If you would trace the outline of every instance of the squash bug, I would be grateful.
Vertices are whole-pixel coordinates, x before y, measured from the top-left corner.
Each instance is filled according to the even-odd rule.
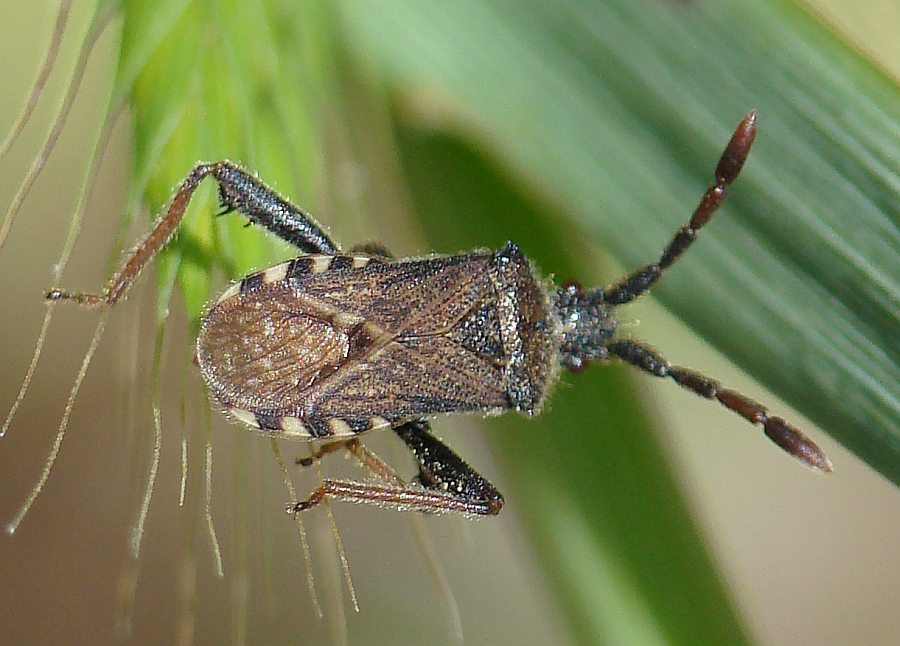
[[[345,447],[385,474],[371,454],[363,454],[356,437],[378,429],[390,429],[409,447],[418,465],[418,475],[409,485],[387,477],[384,484],[326,479],[307,499],[289,503],[288,512],[295,513],[311,508],[326,498],[422,511],[485,515],[499,514],[505,500],[495,487],[430,433],[431,417],[459,413],[499,414],[511,410],[530,416],[538,414],[561,369],[582,370],[592,361],[621,360],[656,377],[667,377],[702,397],[713,399],[762,428],[767,437],[810,468],[831,472],[831,462],[815,444],[783,418],[769,415],[764,406],[700,373],[669,364],[662,355],[641,342],[617,337],[616,307],[640,297],[686,251],[721,204],[745,162],[757,131],[757,114],[751,110],[738,125],[715,168],[714,182],[705,192],[688,223],[681,227],[657,260],[633,272],[608,288],[584,289],[573,282],[558,287],[543,279],[516,244],[455,255],[396,259],[378,244],[361,245],[343,253],[314,219],[239,166],[227,161],[198,164],[187,176],[157,224],[100,294],[72,293],[55,288],[46,295],[52,301],[67,300],[88,307],[112,306],[123,298],[141,270],[173,235],[197,186],[208,176],[216,180],[224,212],[236,211],[298,248],[304,255],[250,275],[231,285],[211,306],[202,321],[196,348],[197,364],[214,398],[232,419],[260,432],[277,438],[325,441],[317,456]]]

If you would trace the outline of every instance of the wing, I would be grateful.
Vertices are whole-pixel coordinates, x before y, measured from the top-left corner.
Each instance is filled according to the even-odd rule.
[[[226,292],[206,316],[198,341],[198,361],[214,396],[241,420],[267,430],[284,430],[284,417],[293,420],[288,426],[316,436],[356,433],[399,420],[438,413],[504,410],[510,405],[505,384],[503,348],[495,306],[497,298],[490,271],[492,254],[483,252],[458,256],[382,262],[363,262],[360,256],[306,256],[248,277]]]

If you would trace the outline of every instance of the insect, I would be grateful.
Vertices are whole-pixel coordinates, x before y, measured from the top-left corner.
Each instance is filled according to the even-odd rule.
[[[313,218],[234,163],[199,163],[187,176],[157,224],[99,295],[52,289],[46,298],[91,307],[112,306],[123,298],[142,268],[174,233],[196,188],[206,176],[216,180],[224,212],[236,211],[298,248],[304,255],[250,275],[231,285],[211,306],[202,321],[196,348],[197,364],[215,400],[237,421],[264,434],[287,439],[325,441],[318,455],[342,448],[358,451],[358,436],[379,429],[391,429],[409,448],[418,464],[418,475],[412,484],[326,480],[305,499],[289,503],[292,514],[314,507],[326,498],[432,512],[456,512],[468,515],[496,515],[505,502],[498,490],[430,432],[431,417],[459,413],[498,414],[512,409],[527,416],[538,414],[561,369],[581,371],[592,361],[621,360],[649,374],[670,379],[702,397],[713,399],[760,427],[777,445],[814,470],[832,471],[831,462],[816,445],[786,420],[768,414],[764,406],[697,372],[669,364],[663,356],[639,341],[618,337],[615,308],[639,297],[686,251],[726,198],[726,187],[736,179],[747,158],[757,130],[757,114],[751,110],[738,125],[715,168],[715,181],[705,192],[688,223],[680,228],[658,259],[606,288],[585,289],[574,283],[557,286],[543,279],[521,250],[511,241],[496,251],[481,250],[455,255],[397,259],[377,244],[361,245],[343,253]]]

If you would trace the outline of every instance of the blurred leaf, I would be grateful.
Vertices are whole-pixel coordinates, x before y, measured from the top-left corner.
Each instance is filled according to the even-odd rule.
[[[749,107],[759,108],[761,125],[757,144],[724,212],[703,233],[703,239],[653,293],[713,344],[896,483],[900,481],[900,350],[897,340],[900,185],[900,94],[895,83],[863,60],[791,2],[780,0],[683,3],[623,0],[603,2],[421,2],[413,4],[382,0],[340,5],[359,57],[376,62],[412,105],[426,106],[437,120],[489,148],[500,163],[594,239],[603,240],[627,267],[651,261],[693,208],[734,125]]]

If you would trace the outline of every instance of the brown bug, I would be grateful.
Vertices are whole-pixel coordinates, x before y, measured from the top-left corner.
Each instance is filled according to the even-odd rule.
[[[307,254],[250,275],[231,285],[212,305],[203,320],[197,341],[196,360],[211,392],[231,417],[258,431],[278,438],[333,441],[319,449],[318,456],[341,447],[359,451],[355,438],[374,429],[391,428],[413,452],[420,470],[414,484],[377,484],[326,479],[306,500],[289,503],[289,512],[304,511],[327,498],[426,511],[451,511],[467,514],[498,514],[505,502],[497,489],[430,433],[429,418],[442,414],[469,413],[498,414],[512,409],[530,416],[538,413],[561,368],[582,371],[590,360],[619,359],[657,377],[668,377],[701,396],[718,401],[762,429],[776,444],[811,468],[831,472],[831,462],[815,444],[782,418],[769,415],[762,405],[697,372],[669,364],[660,354],[638,341],[616,338],[615,307],[632,301],[647,290],[683,254],[725,199],[727,186],[735,180],[745,162],[758,128],[753,110],[737,126],[715,170],[715,180],[702,197],[689,222],[678,231],[659,259],[607,288],[583,289],[574,283],[559,288],[542,279],[525,255],[511,241],[496,251],[482,250],[451,256],[395,259],[379,245],[363,245],[344,253],[308,215],[241,168],[227,161],[198,164],[183,182],[163,217],[101,294],[70,293],[56,288],[47,294],[49,300],[68,300],[90,307],[114,305],[176,229],[197,186],[208,175],[216,180],[224,212],[237,211]]]

